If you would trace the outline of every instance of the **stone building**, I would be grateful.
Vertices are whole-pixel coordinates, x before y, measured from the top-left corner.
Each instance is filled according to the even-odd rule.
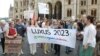
[[[28,10],[28,4],[29,0],[14,0],[14,17],[17,18],[24,18],[23,14],[25,10]]]
[[[10,5],[9,12],[9,18],[13,19],[14,17],[14,7]]]
[[[82,15],[84,14],[89,15],[95,16],[97,19],[100,19],[100,15],[99,17],[100,13],[100,0],[14,0],[14,13],[16,18],[23,18],[23,12],[26,10],[28,10],[28,7],[29,5],[33,7],[31,8],[34,9],[37,15],[40,16],[42,15],[38,14],[38,2],[47,3],[49,6],[49,10],[50,12],[48,16],[47,14],[47,18],[48,18],[52,19],[50,18],[57,19],[71,19],[73,15],[75,18],[78,18]]]

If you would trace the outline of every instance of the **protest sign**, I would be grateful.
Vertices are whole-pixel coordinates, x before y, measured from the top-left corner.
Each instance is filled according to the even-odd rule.
[[[44,3],[38,3],[39,13],[40,14],[49,14],[49,8],[48,4]]]
[[[22,43],[22,37],[20,36],[18,36],[14,39],[5,38],[5,53],[19,53],[21,51]]]
[[[24,18],[28,19],[32,18],[34,14],[34,10],[26,10],[28,11],[24,11]]]
[[[43,28],[39,28],[27,27],[27,33],[29,44],[38,43],[50,43],[57,44],[70,47],[73,48],[75,48],[76,38],[76,30],[74,29],[53,29]]]

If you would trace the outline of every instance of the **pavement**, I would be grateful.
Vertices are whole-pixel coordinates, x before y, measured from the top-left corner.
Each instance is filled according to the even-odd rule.
[[[35,55],[31,55],[30,52],[29,46],[27,38],[23,38],[24,42],[23,40],[23,48],[22,49],[24,54],[23,54],[19,56],[58,56],[53,53],[55,52],[50,49],[50,52],[46,55],[43,53],[43,49],[38,46],[40,45],[38,45],[36,54]],[[62,46],[61,47],[60,55],[61,54],[60,56],[75,56],[74,53],[74,51],[69,54],[66,54],[65,52],[65,48],[66,47]],[[2,48],[0,44],[0,56],[5,56],[7,55],[3,55],[2,52]],[[17,55],[13,55],[11,56],[15,56]]]

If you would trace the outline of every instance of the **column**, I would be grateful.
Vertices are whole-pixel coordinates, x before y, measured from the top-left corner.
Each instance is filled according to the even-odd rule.
[[[71,15],[75,17],[76,20],[77,18],[77,0],[73,0],[73,15]]]
[[[64,20],[66,15],[64,14],[66,13],[65,10],[66,12],[65,7],[65,0],[61,0],[62,2],[62,18],[60,19]]]

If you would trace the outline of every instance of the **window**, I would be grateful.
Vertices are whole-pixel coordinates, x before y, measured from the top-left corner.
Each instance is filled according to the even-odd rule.
[[[73,10],[69,9],[67,11],[67,16],[70,17],[72,16],[72,11]]]
[[[18,12],[16,9],[16,14]]]
[[[92,5],[97,4],[97,0],[91,0],[91,3]]]
[[[84,5],[86,5],[86,1],[84,1]]]
[[[15,12],[16,14],[18,11],[16,7]]]
[[[81,15],[85,14],[86,12],[85,8],[84,10],[81,10]]]
[[[15,17],[18,18],[18,16]]]
[[[71,3],[71,0],[68,0],[68,5],[72,4]]]
[[[91,15],[96,17],[97,11],[96,9],[92,9],[91,11]]]
[[[83,6],[83,1],[81,1],[81,6]]]
[[[86,4],[86,0],[82,0],[81,2],[81,6],[85,6]]]

